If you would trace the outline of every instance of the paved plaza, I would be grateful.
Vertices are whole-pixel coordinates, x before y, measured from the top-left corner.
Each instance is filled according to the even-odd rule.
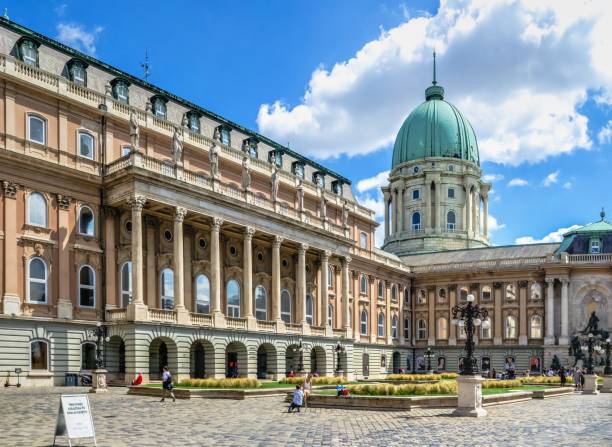
[[[380,412],[321,409],[308,409],[299,414],[285,414],[286,406],[278,396],[241,401],[195,399],[161,403],[156,398],[127,396],[124,389],[114,389],[108,393],[90,396],[98,442],[100,446],[277,446],[333,446],[337,445],[382,446],[408,445],[431,446],[597,446],[612,446],[612,393],[593,396],[576,395],[546,400],[537,400],[488,408],[490,416],[479,420],[450,417],[451,410],[416,410],[409,412]],[[81,392],[85,389],[56,388],[43,390],[27,389],[0,390],[0,407],[4,413],[0,423],[0,447],[47,446],[52,444],[60,393]],[[67,438],[61,438],[58,445],[67,445]],[[78,445],[93,445],[85,442]]]

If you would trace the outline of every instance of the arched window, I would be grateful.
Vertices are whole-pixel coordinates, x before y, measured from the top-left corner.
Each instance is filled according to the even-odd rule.
[[[96,345],[91,342],[86,342],[81,345],[81,370],[91,370],[96,369]]]
[[[27,38],[21,38],[18,46],[19,56],[20,60],[29,66],[38,67],[38,49],[39,43]]]
[[[447,295],[446,293],[446,289],[442,288],[441,287],[438,291],[438,301],[439,303],[443,303],[446,302]]]
[[[481,339],[491,339],[491,332],[492,328],[491,319],[490,317],[486,317],[481,325]]]
[[[456,216],[454,211],[450,210],[447,214],[447,229],[450,230],[454,230],[456,227]]]
[[[47,303],[48,291],[48,277],[47,266],[44,260],[38,257],[32,257],[28,264],[28,301],[34,303]]]
[[[421,216],[420,212],[414,212],[412,215],[412,229],[413,231],[420,230],[421,228]]]
[[[361,313],[360,320],[360,334],[363,335],[367,335],[368,333],[368,313],[364,308]]]
[[[79,228],[79,234],[84,235],[90,236],[94,236],[95,228],[94,221],[95,223],[94,215],[93,211],[87,206],[81,206],[79,213],[79,220],[78,224]]]
[[[83,131],[79,131],[78,134],[79,155],[82,157],[93,160],[95,155],[94,137],[90,134]]]
[[[266,290],[262,285],[258,285],[255,289],[255,315],[257,320],[261,320],[263,321],[267,320],[267,295]]]
[[[462,340],[464,340],[468,337],[467,336],[465,325],[459,325],[458,328],[458,338]]]
[[[427,337],[427,325],[425,320],[423,319],[419,319],[417,323],[417,339],[422,340],[426,339]]]
[[[410,306],[411,304],[411,297],[409,289],[406,287],[404,290],[404,300],[405,306]]]
[[[467,301],[467,297],[469,293],[467,288],[466,287],[462,287],[460,290],[459,299],[462,301]]]
[[[398,337],[398,320],[396,315],[393,315],[391,324],[392,338],[397,339]]]
[[[28,197],[28,224],[43,227],[47,227],[47,204],[46,200],[43,195],[37,192],[32,192]]]
[[[82,307],[95,307],[96,290],[95,279],[95,272],[93,268],[87,265],[83,265],[80,269],[79,276],[79,282],[78,286],[79,292],[79,305]]]
[[[329,267],[328,265],[328,270],[327,274],[328,276],[328,288],[331,289],[334,287],[334,267],[330,265]]]
[[[35,340],[30,343],[30,364],[31,370],[43,370],[47,371],[49,363],[49,355],[48,342],[41,340]]]
[[[227,317],[238,318],[240,317],[240,311],[241,293],[239,284],[236,280],[232,279],[227,282],[226,290],[227,306]]]
[[[541,297],[541,286],[539,283],[535,282],[531,284],[531,299],[534,300],[539,300]]]
[[[361,274],[360,279],[360,294],[366,295],[367,294],[368,284],[368,280],[366,275],[365,274]]]
[[[367,235],[365,232],[361,232],[360,235],[360,248],[363,249],[367,249]]]
[[[46,141],[46,121],[42,118],[36,115],[31,114],[27,116],[27,132],[28,140],[34,142],[45,145]]]
[[[385,333],[385,316],[383,312],[378,313],[378,337],[384,337]]]
[[[438,317],[437,325],[438,339],[443,340],[448,338],[448,320],[444,317],[440,317],[439,319]]]
[[[541,338],[542,336],[542,318],[538,315],[533,315],[530,320],[530,338]]]
[[[515,300],[516,298],[515,284],[511,283],[506,285],[506,299],[509,300]]]
[[[281,293],[281,319],[286,323],[291,323],[292,319],[292,303],[291,296],[288,290],[283,289]]]
[[[195,285],[196,293],[196,313],[209,314],[210,312],[210,282],[208,276],[201,274],[196,277]]]
[[[384,281],[380,280],[378,283],[378,298],[379,300],[383,300],[384,298]]]
[[[306,322],[311,325],[313,324],[313,311],[314,306],[313,299],[311,294],[307,294],[306,297]]]
[[[132,302],[132,265],[131,261],[127,261],[122,265],[121,270],[121,306],[125,308]]]
[[[409,317],[405,317],[404,320],[404,328],[403,326],[404,333],[404,337],[408,342],[411,338],[411,328],[410,326],[411,322]]]
[[[393,284],[391,288],[391,299],[393,302],[397,302],[397,285]]]
[[[327,321],[327,325],[333,328],[333,317],[334,313],[333,310],[333,306],[332,304],[328,304]]]
[[[516,338],[516,317],[510,315],[506,317],[505,322],[505,338],[509,339],[513,339]]]
[[[164,268],[161,273],[161,289],[160,287],[161,295],[161,305],[162,309],[173,309],[174,305],[174,275],[173,270],[169,268]]]
[[[482,287],[481,292],[481,299],[484,301],[489,301],[491,298],[491,287],[487,285],[486,285]]]

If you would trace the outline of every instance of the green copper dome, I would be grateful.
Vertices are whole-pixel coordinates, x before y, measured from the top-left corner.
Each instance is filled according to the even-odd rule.
[[[425,89],[426,101],[421,104],[407,117],[397,135],[395,142],[392,163],[393,168],[403,163],[427,157],[444,157],[460,159],[473,162],[479,166],[479,155],[476,137],[472,126],[457,108],[444,100],[444,89],[440,86],[435,84]]]

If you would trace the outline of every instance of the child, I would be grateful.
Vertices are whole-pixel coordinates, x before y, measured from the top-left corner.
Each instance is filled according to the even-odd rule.
[[[300,385],[297,385],[295,390],[293,394],[293,399],[291,404],[288,409],[288,413],[291,413],[293,409],[297,408],[297,412],[300,412],[300,409],[303,403],[303,400],[304,394],[302,390]]]

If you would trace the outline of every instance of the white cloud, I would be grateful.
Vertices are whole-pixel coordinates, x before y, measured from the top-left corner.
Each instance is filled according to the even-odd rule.
[[[548,234],[540,239],[536,239],[531,236],[524,236],[516,238],[515,243],[519,245],[527,244],[546,243],[560,242],[563,238],[563,234],[564,234],[575,229],[580,228],[580,225],[573,225],[567,228],[560,228]]]
[[[388,184],[388,179],[389,171],[384,171],[377,174],[376,176],[360,180],[357,184],[356,188],[358,192],[362,193],[365,191],[375,188],[379,188],[387,184]]]
[[[598,142],[601,144],[607,144],[612,142],[612,120],[609,120],[606,125],[601,128],[598,134]]]
[[[547,187],[558,182],[558,178],[560,173],[560,171],[558,170],[549,174],[548,174],[542,182],[543,186]]]
[[[567,190],[570,190],[571,189],[573,185],[572,182],[568,182],[570,181],[563,183],[563,188]]]
[[[471,122],[479,138],[481,159],[512,165],[538,161],[579,148],[590,148],[587,117],[580,113],[579,108],[587,98],[589,91],[612,92],[612,60],[609,56],[608,32],[612,27],[612,11],[605,0],[578,3],[553,0],[442,0],[436,15],[408,18],[403,24],[381,33],[377,39],[366,43],[349,60],[337,62],[333,67],[317,67],[312,74],[301,102],[293,105],[275,101],[260,106],[257,121],[260,131],[280,141],[290,141],[305,154],[321,158],[369,153],[390,146],[405,116],[423,99],[423,90],[431,81],[431,51],[434,46],[439,53],[438,78],[447,91],[446,98],[457,105]]]
[[[507,186],[511,187],[516,186],[524,186],[528,185],[528,181],[524,179],[520,178],[514,178],[509,181]]]
[[[493,216],[489,214],[488,217],[488,231],[493,232],[506,227],[506,226],[507,225],[498,223],[497,219]]]
[[[482,178],[484,182],[490,183],[503,180],[504,176],[500,174],[484,174]]]
[[[81,25],[62,23],[58,23],[57,28],[58,34],[57,39],[67,45],[71,46],[91,55],[94,55],[96,51],[95,43],[99,34],[103,31],[103,27],[98,26],[91,31],[85,31]]]

